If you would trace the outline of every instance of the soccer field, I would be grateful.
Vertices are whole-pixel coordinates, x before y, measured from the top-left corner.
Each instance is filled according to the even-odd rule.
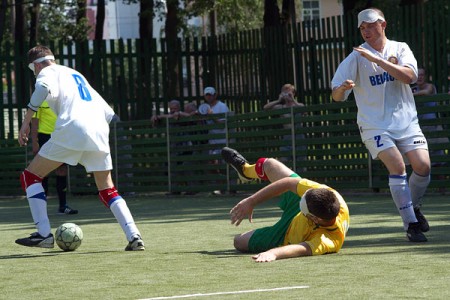
[[[13,243],[16,238],[24,237],[35,230],[32,221],[26,199],[14,198],[0,199],[0,299],[269,299],[448,299],[450,292],[450,203],[447,196],[427,194],[423,211],[430,221],[431,230],[426,235],[430,241],[422,244],[413,244],[407,241],[393,202],[388,194],[345,195],[351,214],[351,224],[344,247],[339,254],[283,260],[262,264],[254,263],[250,255],[235,252],[232,242],[233,236],[241,232],[273,224],[281,214],[274,200],[255,209],[253,223],[244,220],[238,228],[230,225],[228,214],[230,208],[244,196],[215,196],[173,197],[157,196],[135,197],[126,199],[145,240],[146,252],[123,252],[127,243],[121,230],[112,215],[100,202],[96,196],[70,197],[69,204],[81,211],[77,216],[56,215],[57,199],[49,198],[49,213],[53,231],[63,222],[74,222],[82,228],[85,236],[82,245],[75,252],[62,252],[59,248],[47,249],[22,247]]]

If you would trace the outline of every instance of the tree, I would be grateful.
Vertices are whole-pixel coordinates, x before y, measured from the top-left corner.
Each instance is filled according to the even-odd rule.
[[[178,33],[181,27],[180,24],[181,21],[179,15],[179,4],[178,0],[167,0],[167,15],[165,25],[165,42],[167,54],[166,64],[167,68],[167,84],[165,92],[166,96],[167,94],[168,99],[178,97],[180,94],[179,70],[178,55],[181,50],[178,44]]]
[[[31,19],[30,24],[30,40],[29,44],[34,46],[37,42],[38,38],[38,31],[39,23],[40,11],[41,1],[39,0],[33,0],[33,3],[31,8],[30,19]]]
[[[295,5],[294,0],[283,0],[282,9],[281,14],[277,0],[265,0],[264,13],[264,38],[265,50],[264,61],[266,68],[266,74],[268,87],[270,96],[273,97],[278,94],[280,87],[285,83],[293,83],[293,68],[283,68],[285,73],[277,73],[276,70],[281,70],[276,66],[282,65],[291,66],[291,57],[288,51],[287,42],[288,44],[288,30],[287,25],[291,23],[295,18]]]
[[[0,46],[2,43],[5,30],[6,19],[7,5],[7,0],[1,0],[0,5]]]
[[[105,18],[105,0],[98,0],[97,5],[96,23],[95,32],[95,40],[97,41],[101,41],[103,38],[103,30]]]
[[[149,39],[153,38],[153,29],[154,7],[154,1],[152,0],[141,0],[140,2],[139,25],[139,35],[141,39]]]

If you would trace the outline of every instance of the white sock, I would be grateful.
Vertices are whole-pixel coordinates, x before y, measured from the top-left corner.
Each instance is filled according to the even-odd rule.
[[[51,229],[49,220],[47,212],[47,201],[45,193],[43,187],[41,183],[36,183],[27,187],[26,192],[27,197],[33,220],[35,224],[39,234],[44,237],[47,237],[51,233]]]
[[[118,221],[124,232],[128,241],[132,241],[133,237],[137,235],[141,236],[141,235],[136,225],[129,209],[124,199],[120,198],[121,199],[116,200],[111,204],[110,208],[117,221]]]
[[[430,182],[430,175],[426,176],[421,176],[417,174],[414,171],[410,176],[409,182],[409,186],[411,191],[411,197],[414,208],[416,208],[420,207],[422,203],[422,199]]]
[[[406,174],[402,175],[389,175],[389,185],[392,197],[402,219],[404,228],[406,230],[408,229],[409,223],[417,222],[414,212],[411,198],[411,194],[408,185],[407,178]]]

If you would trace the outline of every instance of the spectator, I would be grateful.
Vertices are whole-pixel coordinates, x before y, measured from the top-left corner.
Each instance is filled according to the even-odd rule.
[[[172,118],[177,119],[180,117],[180,113],[181,109],[180,101],[176,100],[171,100],[169,103],[169,113],[167,114],[155,115],[151,117],[151,120],[152,126],[156,126],[161,119],[168,119]]]
[[[34,156],[38,153],[40,148],[51,138],[51,134],[54,130],[57,117],[55,113],[50,108],[47,102],[44,101],[32,118],[31,125],[32,150]],[[70,208],[67,204],[67,183],[68,165],[63,164],[55,169],[56,181],[56,189],[59,202],[58,214],[77,214],[78,210]],[[42,183],[45,193],[48,197],[48,184],[49,178],[47,176],[43,178]]]
[[[206,87],[204,90],[204,97],[206,102],[209,106],[209,111],[208,109],[207,114],[218,114],[229,113],[229,109],[228,106],[217,98],[218,96],[214,87]],[[209,139],[209,144],[217,146],[209,151],[209,155],[219,155],[223,146],[225,146],[227,142],[226,137],[226,129],[224,125],[223,128],[209,130],[209,135],[220,135],[224,138],[217,138]],[[222,118],[219,119],[216,118],[212,119],[208,119],[206,124],[212,124],[216,123],[221,124],[225,124],[226,120]],[[214,165],[219,165],[219,160],[215,159],[209,162]],[[222,194],[225,192],[220,190],[214,190],[213,194]],[[220,171],[217,170],[213,173],[220,175]]]
[[[265,110],[269,110],[285,108],[294,107],[302,107],[305,105],[302,103],[300,103],[295,100],[296,93],[296,89],[295,88],[292,84],[286,84],[281,87],[281,92],[278,99],[270,102],[265,105],[264,105],[263,109]]]
[[[416,84],[411,87],[414,96],[420,96],[433,95],[437,94],[435,85],[431,83],[427,82],[427,76],[425,68],[418,68],[418,78]],[[421,127],[425,134],[428,132],[436,132],[443,131],[442,125],[422,125]],[[419,120],[433,120],[438,118],[436,111],[424,114],[418,115]],[[439,138],[427,138],[428,144],[435,144],[448,143],[449,139],[446,137],[441,137]],[[430,158],[439,157],[445,157],[445,151],[441,149],[439,150],[430,150]],[[427,102],[423,104],[426,107],[436,107],[438,103],[434,102]],[[434,163],[430,164],[434,167],[437,167],[445,165],[445,163]],[[439,175],[438,178],[442,180],[445,179],[445,175]],[[439,191],[443,193],[445,192],[445,188],[440,188]]]
[[[297,133],[297,129],[301,128],[301,114],[297,113],[294,117],[294,129],[296,145],[294,154],[292,144],[293,144],[292,123],[283,124],[283,128],[291,131],[291,133],[287,135],[283,135],[283,140],[291,143],[287,145],[280,147],[280,150],[292,153],[292,158],[282,157],[281,156],[280,161],[286,162],[292,160],[293,157],[296,157],[296,161],[298,162],[306,160],[306,156],[297,156],[297,151],[303,151],[307,148],[298,141],[305,138],[304,134]],[[296,92],[295,87],[291,84],[286,84],[281,87],[281,92],[278,99],[270,102],[264,105],[263,109],[267,111],[268,110],[282,109],[287,108],[304,107],[304,103],[300,103],[295,100]],[[291,113],[286,113],[281,116],[285,118],[291,119],[292,117]],[[305,171],[304,169],[301,171]]]
[[[204,90],[204,97],[210,109],[209,108],[208,114],[218,114],[229,113],[229,109],[227,105],[218,99],[217,96],[218,96],[214,87],[206,87]],[[220,154],[222,146],[226,144],[226,131],[225,127],[218,129],[213,129],[209,130],[209,134],[222,134],[224,138],[214,139],[210,139],[208,144],[219,145],[216,149],[210,150],[209,155],[215,155]],[[215,119],[206,121],[208,124],[219,123],[224,124],[226,120],[224,119]]]
[[[171,157],[171,161],[176,161],[176,164],[170,164],[171,185],[170,190],[166,195],[168,196],[181,195],[181,191],[172,191],[172,186],[181,190],[181,186],[185,186],[189,185],[189,181],[181,182],[177,179],[182,178],[188,178],[188,172],[178,171],[177,167],[186,163],[183,159],[179,160],[175,158],[188,155],[189,156],[193,154],[192,150],[185,150],[193,145],[191,141],[183,141],[181,142],[170,142]],[[189,117],[195,115],[197,110],[196,104],[192,102],[186,104],[185,111],[181,111],[181,105],[179,100],[171,100],[169,103],[169,114],[164,114],[152,117],[151,121],[153,126],[157,125],[161,119],[172,119],[179,120],[183,117]],[[183,122],[171,123],[171,128],[175,128],[181,126],[186,126],[193,125],[193,122]],[[184,195],[193,195],[197,193],[192,191],[187,191]],[[186,134],[185,132],[177,132],[175,136],[182,136]],[[183,151],[175,151],[181,148]]]
[[[365,43],[357,47],[340,64],[332,80],[332,96],[335,101],[344,101],[353,90],[358,108],[357,120],[362,140],[374,159],[380,159],[387,168],[389,175],[389,186],[393,200],[403,221],[403,225],[407,238],[412,242],[426,242],[427,239],[423,233],[429,230],[428,222],[420,210],[422,200],[430,181],[430,162],[427,142],[419,126],[414,98],[409,85],[417,80],[417,62],[408,44],[387,39],[385,32],[387,24],[383,13],[378,9],[372,8],[361,11],[358,15],[358,27]],[[408,183],[405,162],[402,156],[406,156],[413,170]]]

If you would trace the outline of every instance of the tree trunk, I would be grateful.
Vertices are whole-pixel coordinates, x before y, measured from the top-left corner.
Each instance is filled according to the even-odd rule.
[[[6,19],[7,1],[8,0],[1,0],[0,5],[0,44],[2,44],[4,34],[5,30]]]
[[[28,64],[26,52],[29,49],[25,49],[26,33],[25,16],[24,5],[22,0],[16,0],[15,13],[15,21],[14,42],[16,46],[15,49],[15,64],[16,90],[16,96],[18,107],[26,107],[26,98],[29,94],[24,92],[30,89],[30,87],[26,86],[25,73],[22,68],[23,68],[23,62],[27,62],[25,63]],[[21,110],[18,110],[18,116],[19,120],[23,120]]]
[[[103,32],[105,17],[105,0],[98,0],[97,5],[96,25],[95,30],[95,40],[98,41],[102,41],[103,39]]]
[[[179,68],[178,57],[180,49],[178,49],[178,42],[177,35],[179,27],[180,22],[178,14],[179,5],[177,0],[173,0],[167,2],[167,16],[165,24],[165,31],[167,47],[167,85],[165,90],[165,94],[168,99],[179,97],[180,93],[179,80]]]
[[[283,0],[282,5],[281,20],[281,24],[284,25],[290,24],[295,25],[296,21],[295,1],[293,0]]]
[[[264,27],[280,26],[280,13],[279,8],[277,2],[277,0],[265,0],[264,11]]]
[[[41,0],[33,0],[33,5],[31,9],[30,18],[30,45],[36,45],[38,40],[38,32],[39,22],[40,10]]]
[[[283,22],[288,23],[289,21],[280,16],[280,11],[278,5],[277,0],[265,0],[264,13],[264,45],[265,43],[264,64],[263,69],[265,69],[268,94],[271,99],[277,96],[281,87],[285,83],[292,83],[293,79],[292,68],[279,68],[280,65],[288,66],[289,64],[290,56],[287,50],[287,27],[283,26]],[[289,19],[290,12],[289,7],[293,5],[292,0],[284,0],[283,2],[286,13],[285,18]]]
[[[153,24],[154,8],[154,4],[153,0],[141,0],[140,3],[139,26],[139,35],[141,39],[152,39],[153,37]]]

